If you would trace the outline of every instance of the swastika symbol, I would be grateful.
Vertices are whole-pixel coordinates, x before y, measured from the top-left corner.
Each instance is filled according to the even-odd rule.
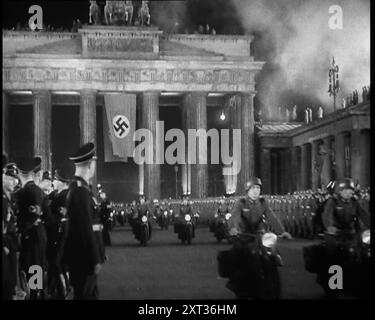
[[[116,115],[113,119],[112,123],[113,123],[114,132],[116,137],[121,139],[125,137],[126,137],[129,132],[130,128],[130,124],[128,119],[125,116],[121,115]]]

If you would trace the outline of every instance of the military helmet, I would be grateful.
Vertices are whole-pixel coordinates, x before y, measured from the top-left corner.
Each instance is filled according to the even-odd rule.
[[[255,177],[251,178],[247,183],[246,181],[245,188],[247,192],[252,186],[257,185],[261,187],[262,185],[261,179],[257,177]]]
[[[354,181],[350,178],[345,178],[343,179],[338,181],[338,183],[336,185],[336,191],[339,192],[345,189],[352,189],[353,191],[355,190],[355,186]]]

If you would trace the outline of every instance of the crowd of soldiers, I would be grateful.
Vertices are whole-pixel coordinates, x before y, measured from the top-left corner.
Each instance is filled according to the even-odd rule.
[[[70,159],[75,165],[74,176],[59,167],[52,173],[42,170],[42,161],[40,157],[20,159],[17,163],[9,163],[3,154],[3,297],[7,299],[67,299],[70,293],[74,293],[74,299],[98,299],[97,276],[103,263],[108,259],[105,253],[105,245],[111,245],[110,233],[116,221],[123,224],[127,221],[132,228],[136,239],[139,239],[139,222],[144,215],[148,217],[151,238],[152,220],[157,221],[166,213],[176,229],[187,213],[193,217],[195,226],[200,222],[210,223],[219,214],[223,215],[230,213],[235,216],[240,216],[237,212],[245,198],[233,197],[190,200],[188,196],[181,200],[160,200],[146,201],[145,197],[141,196],[138,203],[112,204],[108,199],[103,189],[98,185],[98,195],[93,193],[92,186],[96,169],[95,146],[91,143],[83,145]],[[328,201],[338,195],[334,192],[335,182],[331,182],[325,189],[301,191],[286,195],[263,195],[258,202],[244,202],[246,206],[254,206],[254,211],[265,207],[269,213],[271,230],[283,235],[312,239],[324,231],[322,214]],[[365,212],[369,212],[370,202],[370,189],[357,185],[354,190],[354,199]],[[35,266],[41,269],[41,286],[36,285],[30,290],[30,281],[34,281]],[[260,182],[254,185],[262,186]]]
[[[3,153],[3,299],[24,300],[66,299],[74,293],[74,299],[94,299],[98,298],[97,276],[103,263],[107,260],[105,253],[105,246],[110,244],[108,220],[111,212],[111,206],[103,190],[99,190],[99,197],[92,192],[92,183],[96,167],[95,146],[91,143],[83,145],[70,159],[76,164],[74,176],[66,170],[58,168],[52,173],[42,170],[42,161],[40,157],[25,157],[14,163],[8,163],[7,158]],[[39,280],[33,285],[29,285],[35,278]]]
[[[316,238],[323,230],[323,226],[321,218],[322,213],[327,200],[335,196],[333,189],[333,181],[325,188],[320,188],[316,191],[311,190],[299,191],[285,195],[262,195],[269,205],[272,210],[282,223],[286,231],[290,233],[293,237],[312,239]],[[189,200],[189,204],[196,212],[201,213],[201,217],[200,222],[208,224],[214,221],[219,211],[221,214],[230,213],[238,197],[224,197],[218,198]],[[159,218],[158,209],[163,210],[165,206],[173,212],[178,213],[184,200],[161,201],[162,206],[159,206],[159,201],[155,198],[154,201],[148,203],[150,212],[155,212],[154,216]],[[357,185],[354,196],[365,211],[369,213],[370,203],[370,188],[362,188]],[[120,216],[121,211],[124,211],[126,217],[131,217],[137,210],[138,203],[134,202],[123,205],[119,203],[116,207],[117,216]],[[129,223],[131,218],[126,218]],[[172,219],[176,216],[172,214]]]

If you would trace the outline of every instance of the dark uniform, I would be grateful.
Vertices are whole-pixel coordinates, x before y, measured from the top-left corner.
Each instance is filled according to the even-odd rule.
[[[66,204],[69,223],[69,228],[64,251],[64,259],[68,266],[70,274],[70,281],[74,291],[74,299],[79,300],[85,299],[90,300],[98,299],[99,295],[97,280],[96,266],[103,262],[98,244],[98,240],[93,231],[95,218],[96,205],[88,183],[80,177],[75,176],[70,184]],[[77,163],[91,160],[94,157],[95,147],[91,142],[83,146],[71,159]],[[101,234],[98,238],[102,239]]]
[[[185,222],[184,218],[186,214],[189,214],[191,216],[192,226],[193,226],[192,231],[192,236],[194,239],[195,235],[195,230],[194,215],[192,207],[190,204],[181,204],[179,211],[179,214],[176,218],[175,225],[175,233],[176,233],[180,234]]]
[[[149,234],[149,240],[151,239],[152,231],[152,226],[150,220],[151,214],[148,206],[146,202],[142,203],[144,204],[139,204],[136,206],[136,210],[134,210],[135,215],[133,216],[134,218],[133,231],[136,239],[140,241],[140,237],[141,231],[140,233],[141,228],[140,227],[142,222],[141,221],[142,216],[146,216],[148,218]]]
[[[357,232],[365,228],[369,228],[370,224],[370,216],[360,205],[354,198],[346,200],[340,197],[332,197],[326,203],[322,217],[323,223],[326,229],[333,226],[340,230],[344,231],[353,232]]]
[[[47,235],[45,225],[49,218],[49,208],[44,193],[40,187],[36,185],[34,181],[30,179],[16,194],[16,199],[18,211],[18,225],[21,236],[21,248],[19,261],[20,271],[24,273],[23,280],[27,279],[31,276],[29,273],[29,267],[36,265],[41,267],[43,271],[43,278],[45,279],[47,268],[47,258],[46,254],[47,240]],[[19,163],[19,168],[21,173],[26,174],[32,171],[36,173],[40,170],[41,162],[41,158],[34,158],[33,160],[29,159],[22,159]],[[39,290],[33,290],[30,294],[30,299],[37,299],[44,298],[45,286],[43,291]]]
[[[284,229],[281,223],[270,208],[267,203],[262,197],[254,201],[247,197],[245,197],[238,200],[232,210],[232,216],[228,223],[230,229],[234,228],[241,233],[249,233],[253,234],[257,232],[262,230],[267,231],[269,227],[267,223],[271,223],[276,233],[280,234],[284,232]]]
[[[10,300],[12,299],[15,292],[15,288],[17,284],[17,256],[16,254],[19,249],[19,244],[18,239],[16,218],[12,202],[4,192],[3,194],[2,204],[3,218],[2,222],[3,224],[3,252],[2,256],[3,260],[3,299]]]
[[[67,281],[66,273],[68,272],[67,267],[63,260],[64,247],[68,233],[68,221],[67,216],[66,201],[68,190],[63,190],[60,192],[51,194],[51,201],[50,205],[51,211],[51,221],[47,228],[48,230],[47,254],[49,267],[48,270],[48,276],[50,285],[57,285],[59,298],[64,298],[67,292],[66,291],[67,287],[61,282],[60,275],[65,275],[65,284]]]
[[[110,217],[111,211],[111,207],[109,199],[105,199],[100,202],[100,222],[103,226],[103,228],[102,233],[104,246],[110,246],[111,244],[111,240],[109,231],[111,227],[110,225],[111,223]]]

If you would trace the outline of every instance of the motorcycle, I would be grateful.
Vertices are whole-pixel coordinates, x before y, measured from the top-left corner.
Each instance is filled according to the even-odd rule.
[[[228,221],[231,217],[231,215],[230,213],[226,213],[224,217],[219,217],[215,215],[216,219],[217,218],[216,222],[216,226],[214,230],[214,235],[217,240],[219,243],[224,239],[228,237]]]
[[[126,221],[126,219],[124,209],[123,211],[122,209],[118,211],[117,214],[117,222],[121,225],[119,226],[124,226]]]
[[[150,233],[148,220],[147,216],[143,216],[141,217],[140,232],[140,241],[142,246],[147,246],[147,244],[150,239]]]
[[[159,216],[158,219],[159,226],[160,226],[162,231],[163,229],[167,230],[169,230],[168,229],[170,222],[170,215],[172,215],[173,211],[171,210],[170,209],[168,213],[168,210],[166,209],[162,211]]]
[[[319,244],[303,247],[303,254],[306,271],[317,274],[317,283],[322,286],[325,293],[328,298],[336,298],[341,295],[345,295],[363,298],[368,298],[370,290],[370,260],[371,256],[370,243],[370,229],[360,233],[340,230],[334,233],[326,232],[319,238],[322,240]],[[342,290],[330,288],[329,279],[334,275],[328,272],[331,266],[339,266],[342,268],[343,280],[343,285]]]
[[[192,216],[189,214],[185,214],[184,219],[184,221],[179,223],[179,230],[177,230],[179,239],[180,239],[182,244],[188,243],[186,244],[191,245],[192,239],[194,236],[194,225],[192,220]]]
[[[250,234],[244,233],[229,237],[230,241],[234,246],[229,250],[219,252],[218,257],[218,271],[220,276],[229,280],[226,286],[230,290],[235,294],[237,299],[279,299],[281,294],[281,288],[280,277],[278,267],[282,265],[282,259],[276,248],[277,238],[276,234],[269,232],[259,232],[255,234]]]
[[[114,219],[115,211],[116,210],[112,210],[110,213],[110,215],[106,223],[107,223],[108,229],[110,231],[112,231],[116,224],[115,217]]]

